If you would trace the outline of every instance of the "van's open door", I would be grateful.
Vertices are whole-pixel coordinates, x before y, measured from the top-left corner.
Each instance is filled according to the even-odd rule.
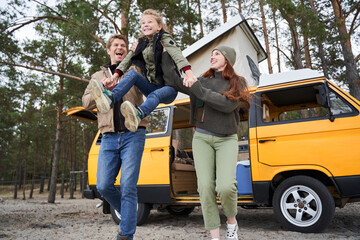
[[[68,116],[79,119],[87,121],[95,122],[96,124],[97,120],[97,109],[89,110],[84,109],[84,107],[83,107],[77,106],[79,107],[74,107],[67,110],[62,113],[65,114]]]

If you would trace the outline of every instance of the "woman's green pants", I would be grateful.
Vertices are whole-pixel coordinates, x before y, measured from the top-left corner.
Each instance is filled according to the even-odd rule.
[[[218,206],[215,198],[218,196],[222,206],[223,211],[226,217],[234,217],[237,213],[237,194],[236,169],[238,150],[238,139],[236,134],[224,137],[219,137],[203,133],[195,132],[193,139],[193,152],[198,184],[198,191],[200,195],[200,199],[205,226],[207,230],[215,229],[221,226]]]

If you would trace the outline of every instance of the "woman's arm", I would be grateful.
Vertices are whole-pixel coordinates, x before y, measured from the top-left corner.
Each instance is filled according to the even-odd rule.
[[[226,113],[230,113],[240,106],[240,107],[244,107],[241,101],[233,101],[229,100],[226,96],[219,93],[210,89],[203,87],[200,81],[198,81],[194,83],[190,89],[190,91],[193,95],[202,100],[206,103],[211,107],[218,111]]]
[[[186,94],[191,95],[190,88],[184,86],[183,83],[183,79],[177,74],[177,70],[176,70],[171,57],[167,51],[166,51],[162,53],[162,63],[161,61],[162,67],[161,65],[163,72],[163,77],[165,80],[166,84],[171,86],[175,88],[176,90]]]

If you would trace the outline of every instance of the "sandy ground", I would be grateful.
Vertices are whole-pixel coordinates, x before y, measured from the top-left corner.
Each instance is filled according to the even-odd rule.
[[[13,200],[10,195],[2,194],[0,198],[0,239],[32,239],[36,240],[49,239],[114,239],[119,227],[113,221],[110,215],[103,214],[101,208],[97,209],[95,205],[101,201],[83,199],[78,195],[73,199],[68,199],[68,195],[63,199],[57,196],[55,205],[47,203],[47,194],[37,195],[32,199],[22,200]],[[274,217],[272,209],[256,209],[248,210],[239,207],[239,213],[237,217],[239,226],[240,239],[287,239],[360,239],[360,203],[347,204],[343,209],[336,208],[334,219],[329,227],[323,234],[306,234],[284,231]],[[152,210],[146,224],[137,228],[135,239],[148,240],[158,240],[167,239],[184,240],[211,239],[203,226],[201,208],[197,207],[188,217],[175,217],[166,212],[160,212],[156,210]],[[221,235],[225,236],[225,225],[221,229]],[[222,223],[226,221],[222,215]]]

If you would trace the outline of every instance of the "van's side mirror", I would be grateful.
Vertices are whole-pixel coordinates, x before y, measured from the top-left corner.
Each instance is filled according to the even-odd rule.
[[[329,120],[332,122],[336,119],[332,113],[331,109],[329,96],[327,87],[325,82],[325,84],[318,85],[319,95],[321,105],[327,108],[328,108],[329,114]]]
[[[323,84],[318,86],[319,94],[320,101],[321,105],[327,108],[330,108],[328,98],[326,86]]]

